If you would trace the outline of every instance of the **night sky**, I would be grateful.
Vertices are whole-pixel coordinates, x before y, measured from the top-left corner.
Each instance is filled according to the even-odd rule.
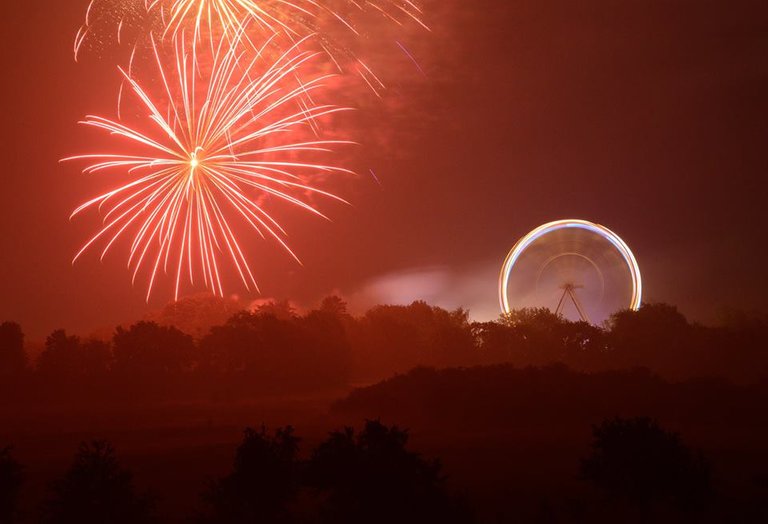
[[[349,161],[361,175],[341,188],[352,206],[329,205],[322,209],[334,219],[329,223],[306,215],[286,216],[292,245],[305,263],[302,268],[268,242],[255,269],[264,297],[289,298],[300,305],[311,305],[328,293],[339,293],[360,307],[383,301],[423,298],[443,306],[469,306],[477,318],[490,318],[497,313],[496,276],[506,253],[518,238],[538,224],[561,218],[582,218],[606,225],[628,241],[644,273],[647,300],[673,303],[693,319],[714,323],[727,307],[765,311],[768,282],[765,209],[768,166],[768,4],[763,1],[590,1],[432,0],[425,2],[425,18],[433,31],[408,30],[408,43],[426,76],[399,55],[382,74],[394,80],[378,106],[368,93],[350,95],[363,106],[353,134],[363,144]],[[94,253],[72,267],[71,258],[98,224],[95,215],[69,222],[70,211],[100,189],[75,166],[57,162],[68,155],[88,152],[93,135],[75,125],[86,113],[113,114],[118,80],[115,59],[91,55],[76,65],[71,46],[89,0],[26,0],[9,3],[2,18],[1,48],[2,188],[0,195],[0,320],[17,320],[33,338],[60,326],[80,333],[141,317],[170,298],[159,295],[146,305],[144,283],[132,288],[122,246],[102,264]],[[380,184],[366,170],[372,168]]]

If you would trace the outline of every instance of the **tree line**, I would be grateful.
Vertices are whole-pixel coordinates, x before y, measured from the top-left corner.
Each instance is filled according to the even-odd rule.
[[[427,459],[407,448],[408,432],[395,426],[387,426],[378,421],[367,421],[359,432],[349,427],[330,433],[305,459],[300,454],[301,440],[290,425],[271,432],[264,428],[245,428],[243,440],[236,450],[231,471],[203,486],[196,505],[190,504],[188,519],[190,523],[244,524],[249,523],[278,524],[323,523],[343,524],[440,521],[449,524],[470,523],[473,517],[466,505],[447,489],[440,461]],[[141,524],[161,521],[156,509],[157,494],[139,491],[131,471],[120,464],[114,447],[107,440],[81,443],[68,470],[49,486],[47,497],[36,511],[26,513],[19,508],[19,497],[25,482],[24,468],[14,459],[10,448],[0,449],[0,523],[36,521],[54,524]]]
[[[230,472],[202,487],[196,504],[191,502],[187,522],[202,524],[360,524],[422,523],[470,524],[478,521],[469,500],[448,487],[441,462],[426,458],[408,448],[408,431],[370,419],[359,432],[349,426],[331,433],[304,458],[300,452],[301,441],[292,427],[245,429],[243,438],[236,450]],[[715,499],[709,464],[700,453],[686,445],[678,434],[668,431],[649,418],[609,418],[593,427],[591,448],[574,473],[603,497],[574,517],[544,505],[536,522],[705,522],[717,522],[723,515],[712,516]],[[155,504],[158,494],[140,491],[130,470],[121,465],[114,447],[105,440],[81,443],[67,472],[49,484],[47,497],[37,510],[20,510],[18,501],[25,482],[24,468],[14,458],[9,447],[0,451],[0,522],[5,524],[32,521],[54,524],[142,524],[162,521]],[[750,512],[749,517],[766,516],[762,513]]]
[[[369,386],[357,388],[332,404],[331,412],[345,418],[355,418],[371,413],[422,428],[438,428],[455,432],[467,427],[490,433],[527,427],[542,427],[561,432],[568,428],[578,428],[586,421],[590,422],[616,415],[652,414],[659,419],[693,427],[705,427],[709,435],[719,437],[731,429],[750,433],[768,428],[768,380],[746,385],[735,384],[720,378],[699,378],[671,383],[643,368],[594,372],[577,372],[562,364],[521,368],[506,363],[468,368],[417,368]]]
[[[373,382],[418,366],[457,367],[509,363],[518,366],[538,366],[561,362],[576,370],[589,372],[644,367],[666,378],[676,380],[699,376],[721,376],[741,382],[755,382],[768,375],[768,322],[758,317],[741,317],[717,328],[691,323],[671,305],[647,304],[638,311],[619,311],[603,326],[569,321],[544,309],[521,309],[492,322],[471,322],[465,309],[450,311],[418,301],[407,306],[379,305],[357,317],[350,315],[339,297],[328,297],[314,310],[298,315],[287,303],[269,303],[254,310],[234,312],[227,320],[194,337],[173,326],[146,320],[114,331],[111,340],[87,339],[57,329],[47,337],[43,351],[33,360],[26,351],[22,327],[13,322],[0,324],[0,389],[2,393],[23,391],[29,401],[107,399],[131,402],[162,399],[232,399],[257,395],[311,392],[344,388],[351,382]]]

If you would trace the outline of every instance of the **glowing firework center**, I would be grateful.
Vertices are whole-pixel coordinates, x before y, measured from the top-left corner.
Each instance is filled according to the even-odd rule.
[[[501,272],[499,282],[499,299],[502,312],[506,314],[512,311],[509,289],[511,275],[521,257],[534,242],[557,231],[573,229],[580,229],[597,235],[608,242],[619,253],[629,272],[631,280],[631,297],[628,307],[636,311],[640,306],[642,298],[642,281],[639,266],[632,252],[628,246],[620,237],[604,226],[583,220],[572,219],[551,222],[543,225],[530,232],[519,240],[506,257]],[[581,307],[574,293],[575,285],[571,282],[563,284],[563,296],[558,307],[558,314],[566,296],[570,297],[575,303],[581,314]]]

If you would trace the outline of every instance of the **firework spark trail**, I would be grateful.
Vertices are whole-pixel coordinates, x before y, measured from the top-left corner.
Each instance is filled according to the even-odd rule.
[[[81,124],[107,132],[145,150],[146,154],[87,154],[63,159],[93,161],[83,171],[90,174],[116,171],[132,178],[128,183],[85,202],[73,212],[72,217],[94,207],[104,213],[102,227],[75,256],[75,260],[98,243],[103,242],[102,259],[122,237],[132,234],[128,260],[134,282],[143,268],[149,270],[148,301],[160,273],[173,272],[177,300],[184,279],[194,286],[197,280],[219,295],[224,293],[221,274],[225,260],[232,264],[246,288],[259,290],[247,256],[233,229],[236,219],[265,238],[273,238],[298,261],[285,240],[285,229],[262,207],[262,201],[269,198],[289,204],[323,217],[307,198],[313,194],[344,201],[310,184],[313,175],[352,172],[336,166],[294,160],[295,154],[320,154],[330,152],[334,146],[351,143],[338,140],[297,140],[301,129],[314,127],[320,119],[347,109],[312,102],[311,93],[322,87],[331,75],[318,76],[297,82],[296,75],[319,54],[301,49],[303,39],[273,60],[267,60],[269,40],[255,55],[242,48],[242,28],[233,41],[221,41],[213,54],[209,75],[199,76],[196,46],[181,34],[174,42],[173,64],[168,65],[154,39],[152,49],[160,75],[162,96],[156,99],[130,73],[120,69],[142,110],[147,111],[153,132],[145,131],[100,116],[88,116]]]
[[[299,38],[315,30],[309,24],[321,14],[327,14],[356,34],[360,34],[350,19],[330,6],[332,2],[320,0],[170,0],[166,3],[154,2],[158,8],[167,11],[167,31],[175,33],[182,29],[185,18],[193,18],[195,27],[199,29],[216,18],[224,28],[238,28],[244,17],[250,17],[260,25],[274,32],[283,30]],[[402,17],[412,20],[428,30],[421,18],[422,11],[413,1],[407,0],[347,0],[346,7],[354,7],[357,11],[374,10],[398,25],[402,25]]]
[[[211,45],[215,46],[213,35],[218,33],[226,39],[239,32],[246,23],[259,28],[265,37],[278,32],[286,36],[289,47],[297,41],[314,34],[323,34],[317,41],[340,72],[346,70],[345,63],[362,78],[376,94],[383,84],[365,63],[350,50],[339,46],[321,30],[321,20],[331,20],[356,36],[362,34],[354,21],[354,14],[374,13],[401,27],[409,21],[429,30],[423,19],[422,9],[412,0],[158,0],[91,0],[84,23],[76,36],[74,50],[76,60],[89,37],[99,33],[100,24],[115,26],[116,39],[120,44],[125,25],[143,27],[139,32],[145,37],[153,34],[159,38],[174,37],[184,30],[194,30],[195,41],[201,40],[204,33],[210,35]],[[131,57],[135,54],[137,42]]]

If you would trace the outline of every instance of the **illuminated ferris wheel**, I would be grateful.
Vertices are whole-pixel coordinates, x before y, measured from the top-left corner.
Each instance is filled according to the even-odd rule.
[[[569,219],[547,223],[533,230],[519,240],[508,254],[501,271],[499,286],[500,305],[503,313],[526,307],[544,307],[568,319],[599,323],[620,309],[639,309],[642,296],[642,281],[639,267],[631,250],[620,237],[604,226],[583,220]]]

